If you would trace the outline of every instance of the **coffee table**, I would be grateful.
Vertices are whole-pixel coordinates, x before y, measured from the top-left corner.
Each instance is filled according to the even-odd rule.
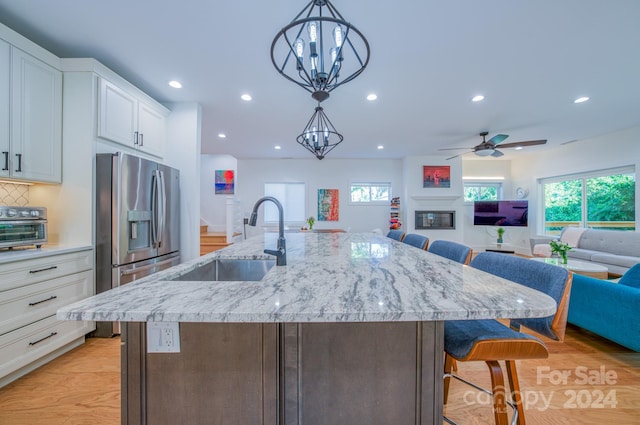
[[[562,264],[561,259],[553,258],[549,258],[533,257],[532,260],[551,264],[563,267],[575,273],[600,279],[608,279],[608,269],[607,267],[588,262],[570,259],[568,260],[567,264]]]

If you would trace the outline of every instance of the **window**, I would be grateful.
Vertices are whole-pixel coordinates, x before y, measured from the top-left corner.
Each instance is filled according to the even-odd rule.
[[[472,181],[464,181],[464,201],[469,202],[485,200],[502,200],[502,182],[494,182]]]
[[[352,183],[350,189],[351,203],[381,203],[388,204],[391,199],[391,183]]]
[[[306,221],[305,206],[305,202],[306,198],[305,193],[305,183],[265,183],[264,192],[265,196],[271,196],[275,198],[282,204],[284,212],[284,221],[288,223],[302,223]],[[261,205],[264,209],[264,223],[277,223],[279,220],[279,213],[277,207],[271,202],[266,202]]]
[[[562,228],[570,225],[598,229],[622,230],[635,231],[635,169],[630,167],[544,179],[540,181],[543,197],[543,228],[545,234],[559,234]]]

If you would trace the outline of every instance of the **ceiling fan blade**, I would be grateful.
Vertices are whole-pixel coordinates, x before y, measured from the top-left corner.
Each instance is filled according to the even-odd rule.
[[[446,160],[450,160],[462,155],[464,154],[457,154],[459,155],[455,155],[451,157],[446,158]]]
[[[496,145],[500,143],[510,136],[502,134],[498,134],[489,139],[488,142],[493,144]]]
[[[496,149],[496,151],[495,149],[491,155],[493,157],[500,157],[504,155],[502,152]]]
[[[470,150],[475,148],[467,147],[461,147],[459,148],[444,148],[438,149],[439,151],[450,150]]]
[[[547,140],[545,138],[544,140],[540,140],[526,141],[509,143],[499,146],[502,148],[506,148],[521,147],[528,146],[541,145],[546,144]]]

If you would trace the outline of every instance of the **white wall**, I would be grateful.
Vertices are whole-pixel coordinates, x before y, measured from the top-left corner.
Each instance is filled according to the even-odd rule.
[[[200,181],[201,123],[201,105],[194,103],[175,103],[166,105],[171,111],[167,124],[168,133],[165,163],[170,166],[180,170],[181,224],[181,236],[180,246],[182,263],[199,256]]]
[[[403,196],[402,179],[402,160],[346,160],[325,158],[321,161],[314,158],[306,160],[285,159],[277,160],[238,160],[238,167],[236,187],[236,198],[240,203],[240,207],[243,214],[251,211],[256,201],[264,195],[264,182],[305,182],[307,191],[306,208],[306,216],[313,216],[317,219],[317,189],[338,189],[340,206],[339,222],[316,222],[314,228],[343,228],[355,232],[368,232],[377,227],[384,231],[388,229],[388,224],[390,209],[388,204],[367,206],[350,204],[350,184],[354,182],[391,182],[393,196]],[[256,228],[247,227],[248,237],[260,231],[260,222]],[[292,228],[297,228],[304,223],[292,223]],[[260,220],[263,214],[259,214]]]
[[[541,197],[538,186],[538,179],[625,166],[635,166],[636,176],[640,170],[640,126],[564,145],[554,149],[533,154],[529,154],[522,159],[512,160],[511,176],[513,188],[520,186],[529,190],[530,207],[529,212],[530,225],[529,229],[530,235],[542,234],[541,214],[542,208],[539,201]],[[636,217],[637,222],[640,212],[640,186],[636,184],[635,203]]]
[[[215,194],[215,170],[234,170],[235,176],[236,192],[238,179],[237,166],[237,159],[229,155],[201,155],[201,162],[200,185],[200,214],[201,224],[207,225],[209,231],[222,232],[226,232],[226,200],[229,198],[235,198],[235,194],[231,195]]]

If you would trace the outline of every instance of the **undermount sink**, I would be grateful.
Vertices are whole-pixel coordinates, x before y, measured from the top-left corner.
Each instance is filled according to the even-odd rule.
[[[184,274],[173,280],[176,281],[260,281],[265,275],[275,264],[275,260],[236,259],[218,259],[213,261]]]

